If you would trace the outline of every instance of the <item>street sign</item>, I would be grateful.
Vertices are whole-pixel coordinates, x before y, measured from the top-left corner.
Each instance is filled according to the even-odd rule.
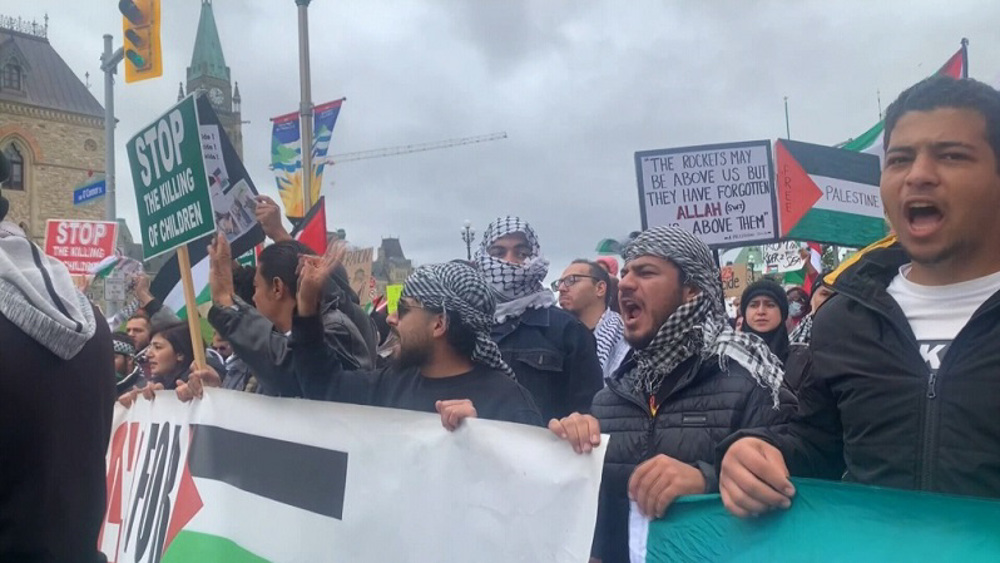
[[[117,237],[118,224],[114,222],[67,220],[49,219],[46,224],[45,253],[58,259],[66,265],[71,274],[84,275],[89,274],[93,267],[109,256],[114,254]]]
[[[639,152],[635,154],[641,217],[643,229],[665,225],[678,226],[692,233],[709,246],[717,248],[775,241],[779,238],[770,141],[747,142],[685,147]]]
[[[150,259],[213,232],[216,226],[202,151],[195,97],[191,95],[184,99],[147,127],[130,139],[126,146],[135,189],[145,260]]]
[[[80,205],[89,202],[106,195],[106,182],[103,178],[87,184],[75,190],[73,194],[73,201],[74,205]]]
[[[888,232],[879,188],[880,174],[879,158],[874,155],[787,140],[778,140],[775,146],[776,153],[780,224],[782,237],[855,247],[864,247],[884,237]]]

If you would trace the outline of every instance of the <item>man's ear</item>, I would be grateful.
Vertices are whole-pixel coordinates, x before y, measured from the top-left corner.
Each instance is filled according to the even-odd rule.
[[[684,303],[688,303],[701,293],[701,289],[693,285],[685,284],[682,291],[683,299]]]
[[[447,316],[443,313],[435,314],[431,328],[432,330],[432,336],[435,338],[444,338],[448,329],[448,321]]]
[[[602,298],[602,299],[606,297],[608,289],[608,283],[601,281],[596,282],[596,293],[598,297]]]
[[[275,301],[279,301],[286,296],[294,299],[294,297],[289,290],[289,287],[284,283],[282,279],[278,277],[271,278],[271,286],[269,291],[274,297]]]

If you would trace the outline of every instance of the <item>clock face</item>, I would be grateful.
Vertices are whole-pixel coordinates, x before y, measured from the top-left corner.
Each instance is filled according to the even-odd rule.
[[[209,90],[208,95],[211,103],[215,106],[221,108],[225,100],[222,90],[216,87],[214,87]]]

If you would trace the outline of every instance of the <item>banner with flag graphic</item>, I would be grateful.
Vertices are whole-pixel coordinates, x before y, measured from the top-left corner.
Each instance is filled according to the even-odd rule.
[[[884,155],[883,139],[884,125],[884,120],[880,120],[878,123],[856,137],[837,145],[838,148],[875,155],[882,159]],[[949,76],[956,78],[968,78],[968,64],[967,41],[963,40],[961,48],[942,65],[935,74]]]
[[[286,216],[290,218],[301,218],[305,212],[303,208],[302,144],[300,125],[300,115],[296,112],[272,118],[271,164],[285,211]],[[311,201],[316,201],[321,191],[322,178],[326,163],[326,158],[337,118],[344,98],[314,107],[312,154]]]
[[[456,432],[445,431],[437,414],[294,399],[281,399],[210,388],[201,400],[181,404],[171,392],[160,392],[154,401],[139,400],[128,410],[117,404],[107,459],[108,501],[98,545],[111,563],[222,561],[229,563],[301,561],[349,561],[355,563],[470,561],[481,563],[528,561],[579,563],[589,558],[605,445],[588,455],[578,455],[544,428],[476,419],[466,420]]]
[[[850,562],[887,561],[933,561],[937,563],[1000,562],[1000,536],[996,529],[1000,514],[1000,501],[865,486],[838,482],[793,478],[796,494],[789,509],[773,511],[757,518],[739,519],[726,512],[719,495],[699,495],[679,498],[669,509],[664,518],[650,522],[633,509],[630,518],[630,550],[632,563],[717,562],[739,563],[785,561]]]

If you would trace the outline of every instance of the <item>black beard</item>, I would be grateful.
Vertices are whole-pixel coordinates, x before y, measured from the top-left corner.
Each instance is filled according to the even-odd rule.
[[[429,346],[419,347],[412,347],[406,346],[401,343],[392,358],[392,363],[397,369],[402,370],[415,367],[418,368],[426,364],[431,355]]]

